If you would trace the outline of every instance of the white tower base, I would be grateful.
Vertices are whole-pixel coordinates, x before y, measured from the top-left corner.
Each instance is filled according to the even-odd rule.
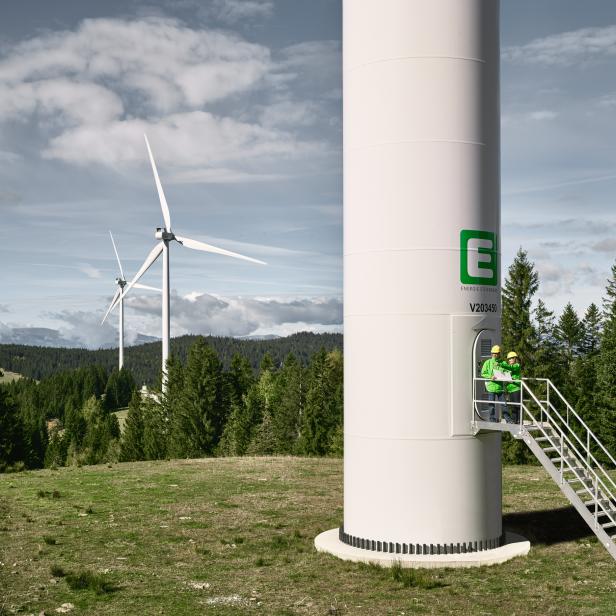
[[[317,551],[329,553],[343,560],[373,564],[388,568],[398,562],[403,568],[465,568],[494,565],[503,563],[515,557],[527,555],[530,549],[530,542],[523,537],[514,533],[505,532],[505,543],[497,548],[473,552],[453,554],[430,554],[422,555],[379,552],[353,547],[339,540],[339,529],[335,528],[324,532],[316,537],[314,543]]]

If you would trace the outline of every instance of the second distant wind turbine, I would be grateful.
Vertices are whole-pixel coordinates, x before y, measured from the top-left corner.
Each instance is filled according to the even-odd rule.
[[[163,392],[166,391],[167,379],[167,363],[169,355],[170,335],[170,297],[169,274],[169,252],[170,242],[175,241],[188,248],[211,253],[219,254],[244,260],[259,264],[265,265],[265,262],[220,248],[192,239],[174,234],[171,228],[171,222],[169,209],[158,173],[154,158],[146,135],[144,135],[145,140],[157,190],[164,221],[164,227],[156,229],[155,238],[160,240],[151,251],[134,277],[124,289],[118,299],[124,297],[162,253],[163,257],[162,270],[162,382]]]
[[[120,274],[116,279],[116,283],[118,287],[106,312],[101,322],[103,324],[114,307],[119,303],[119,324],[118,328],[119,340],[119,370],[123,369],[124,357],[124,307],[122,291],[127,284],[120,259],[112,233],[109,230],[109,233],[118,265]],[[135,283],[134,287],[137,288],[151,290],[160,292],[162,290],[149,286]]]

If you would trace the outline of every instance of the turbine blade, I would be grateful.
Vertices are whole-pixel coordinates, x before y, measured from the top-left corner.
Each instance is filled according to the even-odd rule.
[[[253,262],[262,265],[267,265],[264,261],[259,260],[220,248],[192,239],[179,236],[176,236],[176,239],[185,246],[189,248],[206,252],[219,254]]]
[[[160,292],[162,292],[162,289],[146,285],[144,285],[140,283],[136,283],[132,286],[135,288],[149,290]]]
[[[132,280],[124,289],[122,296],[123,298],[129,292],[131,288],[135,286],[135,285],[141,277],[149,268],[156,260],[161,253],[163,249],[163,242],[158,242],[146,258],[144,262],[139,270]]]
[[[154,158],[146,135],[144,134],[145,141],[157,189],[166,228],[167,231],[171,231],[171,227],[170,214],[168,206],[159,176],[157,170]]]
[[[123,280],[125,279],[125,276],[122,267],[121,263],[116,246],[114,240],[114,239],[112,234],[110,230],[109,232],[114,250],[119,267],[120,273]]]
[[[121,287],[118,287],[108,308],[101,322],[101,326],[105,321],[106,319],[117,303],[119,299],[121,291]]]

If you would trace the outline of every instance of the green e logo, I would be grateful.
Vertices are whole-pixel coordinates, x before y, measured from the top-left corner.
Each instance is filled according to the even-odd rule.
[[[477,230],[464,230],[460,231],[460,281],[465,284],[496,286],[498,284],[497,275],[498,270],[497,263],[497,242],[496,233]]]

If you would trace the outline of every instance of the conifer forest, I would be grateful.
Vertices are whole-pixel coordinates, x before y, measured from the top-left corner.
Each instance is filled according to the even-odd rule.
[[[168,364],[168,389],[162,394],[156,364],[159,359],[159,344],[151,343],[127,350],[127,369],[112,368],[117,358],[116,350],[51,349],[0,345],[0,367],[22,374],[23,378],[0,384],[0,472],[34,468],[127,461],[216,456],[271,455],[338,456],[343,455],[343,372],[342,335],[336,334],[302,334],[274,340],[250,341],[225,338],[186,336],[172,341],[172,356]],[[549,377],[608,449],[616,452],[616,263],[612,268],[600,306],[593,303],[580,315],[570,303],[557,315],[537,296],[541,279],[525,251],[520,248],[506,275],[502,291],[502,347],[505,352],[513,350],[520,354],[523,377]],[[535,463],[523,442],[503,436],[503,462],[510,464]],[[125,408],[122,431],[115,411]]]

